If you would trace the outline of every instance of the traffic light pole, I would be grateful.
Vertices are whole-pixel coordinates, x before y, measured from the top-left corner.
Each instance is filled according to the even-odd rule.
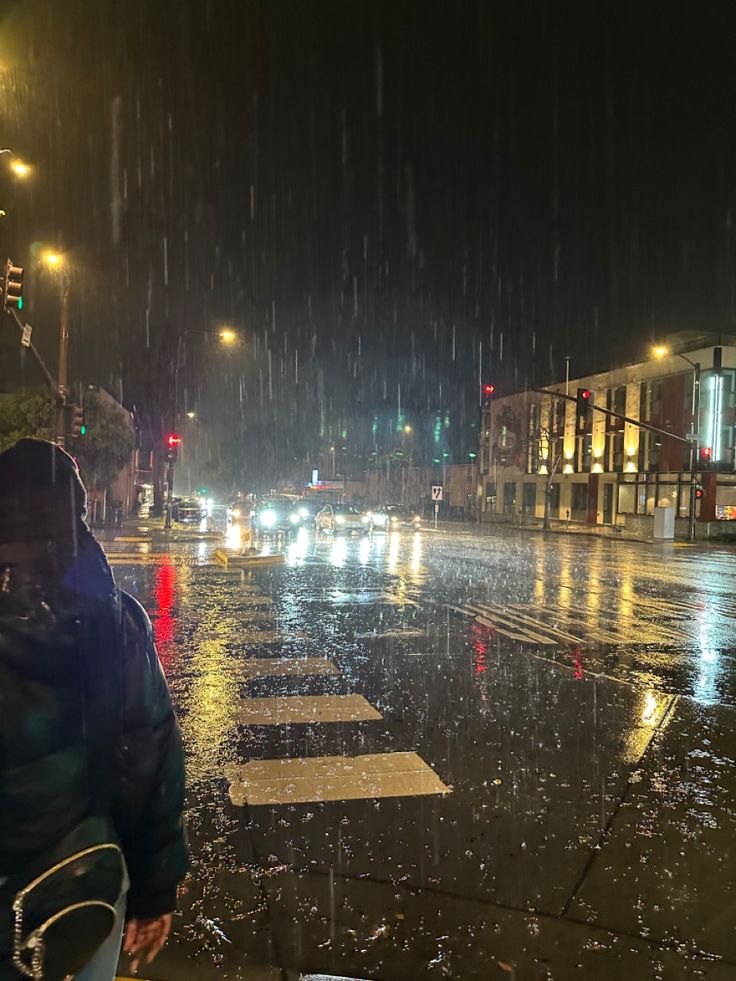
[[[647,423],[646,423],[594,404],[588,405],[592,411],[596,411],[608,416],[613,417],[634,426],[669,438],[684,444],[691,445],[693,441]],[[556,391],[541,388],[531,390],[539,394],[547,395],[572,402],[577,403],[576,397],[571,395],[566,395]]]
[[[167,495],[165,511],[165,517],[164,528],[169,531],[172,527],[173,485],[173,481],[174,465],[173,460],[169,459],[167,467]]]
[[[690,470],[691,474],[690,493],[690,503],[688,521],[688,541],[695,542],[696,520],[697,483],[696,469],[699,461],[699,429],[700,407],[701,367],[699,362],[690,362],[689,358],[684,359],[693,366],[694,377],[693,382],[693,398],[692,402],[693,408],[693,439],[690,443]]]
[[[66,403],[69,394],[68,385],[68,355],[69,333],[69,284],[68,277],[62,273],[61,286],[60,326],[59,345],[58,376],[57,382],[61,401],[62,410],[57,412],[56,433],[56,442],[63,447],[64,443],[63,422],[63,407]]]
[[[29,338],[24,345],[30,351],[46,382],[54,399],[56,405],[60,405],[61,401],[58,389],[57,384],[37,350],[32,342]],[[11,315],[17,326],[22,337],[27,326],[20,319],[17,312],[13,309],[6,311]]]
[[[688,439],[643,422],[593,404],[588,406],[589,409],[600,412],[607,416],[613,417],[634,426],[677,441],[690,446],[690,470],[691,474],[690,493],[690,504],[688,520],[688,541],[695,541],[697,475],[696,468],[699,457],[699,438],[698,427],[700,407],[700,364],[691,362],[686,357],[686,360],[694,366],[693,414],[694,418],[693,423],[694,430],[693,439]],[[577,397],[546,389],[534,389],[535,392],[577,403]]]

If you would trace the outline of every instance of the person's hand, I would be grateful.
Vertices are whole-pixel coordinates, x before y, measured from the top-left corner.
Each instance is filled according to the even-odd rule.
[[[165,944],[171,930],[172,920],[172,914],[166,914],[153,918],[131,918],[126,925],[123,950],[132,957],[130,969],[133,974],[137,972],[141,956],[145,954],[144,964],[150,964]]]

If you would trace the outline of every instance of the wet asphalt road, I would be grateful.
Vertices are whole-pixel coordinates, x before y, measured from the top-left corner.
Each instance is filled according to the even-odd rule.
[[[188,816],[194,862],[172,943],[148,973],[152,979],[341,977],[346,978],[733,978],[736,974],[736,843],[735,622],[734,551],[511,533],[482,536],[461,530],[333,539],[304,533],[285,545],[286,565],[245,576],[212,563],[213,542],[106,544],[118,580],[148,607],[182,725],[188,760]],[[267,800],[234,806],[229,796],[234,763],[330,757],[334,771],[356,756],[392,765],[410,752],[443,792],[419,794],[409,785],[395,796],[289,803],[295,781],[258,784]],[[279,721],[276,703],[251,701],[301,695],[300,709],[313,719],[324,695],[362,697],[374,717],[361,721]],[[326,658],[333,673],[254,676],[253,659],[298,659]]]

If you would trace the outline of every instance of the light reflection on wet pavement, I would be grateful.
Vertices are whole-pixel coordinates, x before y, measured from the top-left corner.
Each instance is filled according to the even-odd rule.
[[[287,564],[248,576],[211,565],[212,543],[109,549],[119,583],[136,593],[150,611],[185,737],[189,777],[189,823],[194,862],[174,940],[150,975],[158,979],[296,977],[300,971],[356,978],[475,977],[727,978],[736,971],[731,850],[736,830],[733,640],[736,606],[729,593],[736,557],[732,552],[510,535],[485,537],[427,532],[336,539],[301,534],[285,546]],[[227,766],[255,761],[415,753],[450,793],[235,807],[228,800]],[[241,699],[360,695],[381,716],[380,720],[242,726]],[[326,658],[338,672],[269,675],[246,669],[249,658]]]

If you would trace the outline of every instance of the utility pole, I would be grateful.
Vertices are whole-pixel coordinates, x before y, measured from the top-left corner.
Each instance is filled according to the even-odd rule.
[[[59,446],[64,447],[63,416],[63,408],[66,404],[69,396],[68,379],[69,314],[69,277],[62,269],[60,281],[60,318],[59,351],[57,385],[61,401],[59,410],[56,414],[56,441]]]
[[[690,448],[690,471],[691,475],[688,523],[688,541],[695,542],[696,532],[697,468],[699,462],[699,428],[700,406],[701,372],[701,366],[699,362],[691,362],[693,366],[693,430]]]

